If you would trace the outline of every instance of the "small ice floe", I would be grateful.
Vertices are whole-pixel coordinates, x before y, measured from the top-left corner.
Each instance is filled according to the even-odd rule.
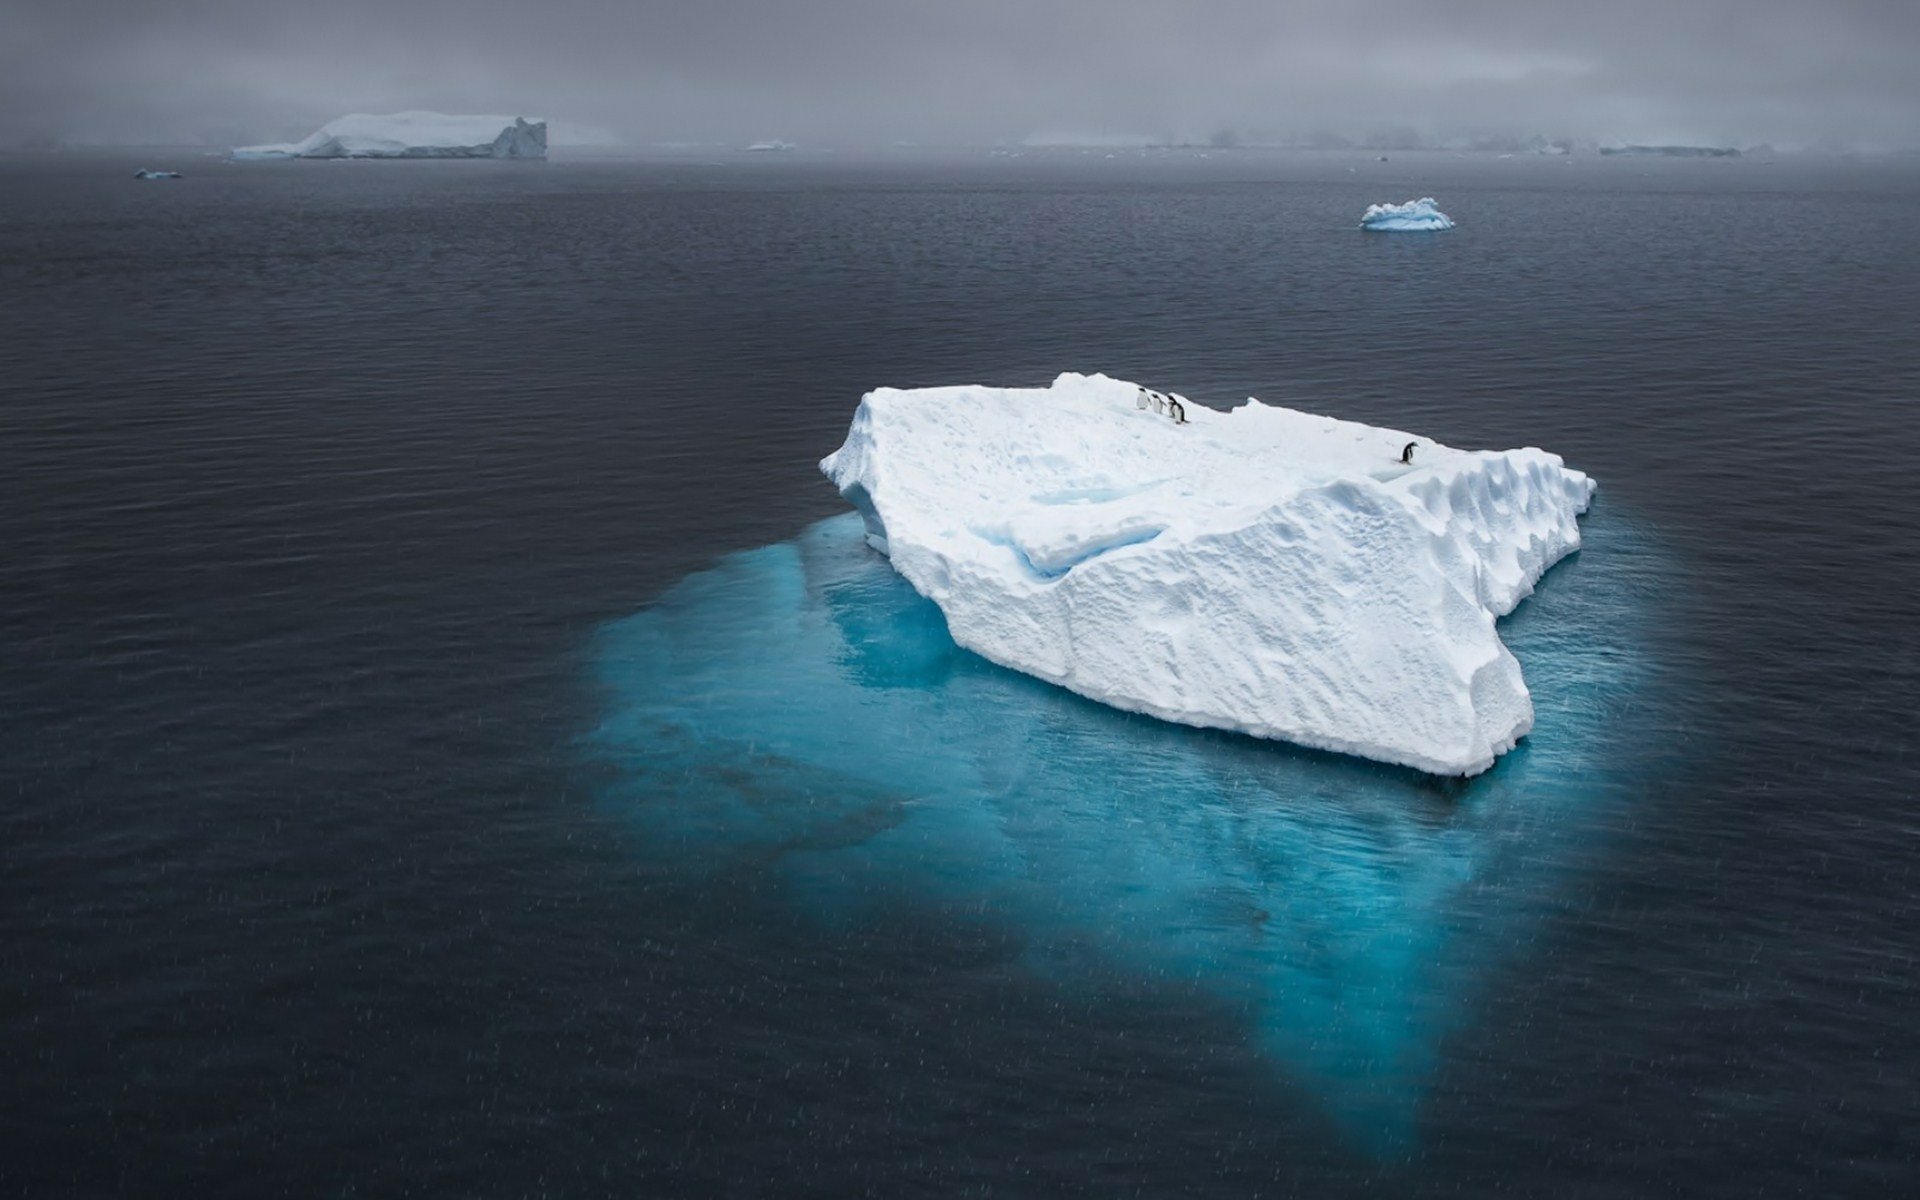
[[[135,179],[150,180],[178,179],[183,177],[180,172],[175,171],[140,169],[135,172]]]
[[[1454,222],[1437,208],[1435,199],[1428,197],[1397,204],[1373,204],[1365,210],[1360,225],[1364,230],[1411,232],[1446,230],[1454,227]]]

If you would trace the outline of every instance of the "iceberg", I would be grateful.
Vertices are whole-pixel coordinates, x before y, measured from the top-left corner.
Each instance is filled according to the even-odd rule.
[[[1361,228],[1372,231],[1419,232],[1446,230],[1454,227],[1454,222],[1438,209],[1434,198],[1428,197],[1397,204],[1373,204],[1366,209],[1361,220]]]
[[[237,147],[230,154],[235,162],[300,158],[546,158],[547,149],[547,123],[508,116],[451,116],[422,110],[383,115],[353,114],[330,122],[301,142]]]
[[[1621,146],[1602,146],[1599,151],[1602,156],[1736,158],[1742,156],[1738,148],[1682,145],[1640,145],[1630,144]]]
[[[142,168],[135,171],[134,178],[141,180],[166,180],[182,178],[182,174],[176,171],[147,169]]]
[[[1411,434],[1259,403],[1220,413],[1105,376],[1066,373],[1045,388],[950,387],[876,390],[862,398],[844,443],[820,467],[862,516],[866,540],[943,613],[954,642],[993,661],[1117,708],[1454,776],[1483,772],[1531,730],[1534,709],[1518,663],[1495,630],[1552,565],[1576,549],[1595,483],[1546,450],[1462,451]]]

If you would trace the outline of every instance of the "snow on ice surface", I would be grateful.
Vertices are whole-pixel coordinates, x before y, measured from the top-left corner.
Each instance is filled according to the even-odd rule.
[[[1397,204],[1371,204],[1362,215],[1361,227],[1367,230],[1413,232],[1435,231],[1453,228],[1454,222],[1438,209],[1434,198],[1428,197]]]
[[[1640,529],[1607,511],[1588,530],[1591,552],[1565,565],[1504,627],[1539,685],[1539,728],[1496,770],[1458,787],[1368,762],[1167,723],[1117,710],[988,662],[954,644],[942,613],[866,545],[857,515],[829,519],[780,544],[730,555],[596,634],[588,654],[603,707],[585,748],[650,877],[683,881],[707,911],[781,928],[796,910],[830,931],[899,921],[903,913],[984,931],[1000,954],[959,967],[963,977],[1041,981],[1074,996],[1089,1025],[1134,1019],[1149,1004],[1153,1021],[1202,1050],[1215,1035],[1249,1047],[1354,1146],[1390,1156],[1407,1152],[1448,1037],[1468,1026],[1478,997],[1530,943],[1529,924],[1567,902],[1563,881],[1676,765],[1674,700],[1661,682],[1654,598],[1671,593],[1670,566]],[[1102,999],[1118,996],[1125,1016],[1103,1015]],[[1099,504],[1099,494],[1061,497],[1065,504]]]
[[[230,156],[238,161],[297,158],[472,157],[545,158],[547,149],[547,123],[508,116],[451,116],[422,110],[390,114],[354,114],[332,121],[301,142],[235,148]]]
[[[1187,403],[1184,426],[1140,403],[1140,388],[1102,376],[1062,375],[1046,389],[963,387],[873,391],[862,400],[845,442],[821,467],[864,517],[868,539],[918,591],[942,609],[954,641],[984,657],[1110,705],[1190,725],[1222,728],[1456,776],[1482,772],[1532,728],[1533,706],[1519,666],[1494,629],[1554,563],[1577,547],[1594,483],[1542,449],[1468,453],[1399,432],[1252,402],[1225,414]],[[1406,443],[1417,443],[1411,466],[1399,461]]]

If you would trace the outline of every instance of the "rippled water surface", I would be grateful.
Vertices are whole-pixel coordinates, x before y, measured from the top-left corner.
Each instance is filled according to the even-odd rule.
[[[552,163],[224,163],[169,153],[0,159],[0,766],[0,1185],[18,1194],[269,1192],[643,1194],[1889,1194],[1920,1170],[1915,1023],[1920,537],[1908,486],[1920,388],[1920,168],[1911,162],[1513,160],[1244,154],[558,159]],[[1541,709],[1535,736],[1469,786],[1114,713],[980,662],[865,548],[816,469],[866,387],[976,381],[1039,385],[1060,369],[1107,370],[1225,407],[1246,395],[1419,430],[1456,445],[1547,445],[1602,482],[1586,543],[1504,626]],[[1444,236],[1367,236],[1352,227],[1366,203],[1431,194],[1460,224]],[[134,166],[181,168],[181,181],[134,182]]]

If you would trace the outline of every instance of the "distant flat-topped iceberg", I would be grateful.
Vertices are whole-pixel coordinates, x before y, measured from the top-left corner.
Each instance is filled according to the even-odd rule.
[[[1619,146],[1602,146],[1599,151],[1602,156],[1736,158],[1742,156],[1738,148],[1683,145],[1646,145],[1630,144]]]
[[[547,149],[547,123],[518,117],[479,115],[452,116],[431,112],[415,111],[384,115],[354,114],[332,121],[301,142],[237,147],[230,154],[237,161],[307,158],[546,158]]]
[[[873,391],[862,400],[843,446],[820,465],[866,520],[868,540],[945,615],[953,640],[986,658],[1119,708],[1454,775],[1482,772],[1532,728],[1533,706],[1519,667],[1494,629],[1552,564],[1575,549],[1595,484],[1542,449],[1468,453],[1398,432],[1257,403],[1220,413],[1098,375],[1063,374],[1047,389],[963,387]]]
[[[1434,198],[1428,197],[1397,204],[1373,204],[1366,209],[1361,220],[1361,228],[1372,231],[1401,232],[1420,232],[1446,230],[1454,227],[1454,222],[1438,209]]]

